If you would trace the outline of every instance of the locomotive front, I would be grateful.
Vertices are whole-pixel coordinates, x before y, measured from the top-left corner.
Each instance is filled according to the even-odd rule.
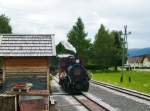
[[[90,81],[88,74],[88,73],[84,67],[80,64],[73,64],[75,65],[71,65],[68,69],[68,75],[70,76],[71,80],[71,90],[76,92],[77,91],[81,92],[82,91],[88,91],[89,87],[89,79]]]
[[[59,82],[60,84],[66,92],[71,93],[81,93],[83,91],[88,91],[89,87],[89,81],[90,79],[87,71],[84,67],[80,62],[79,60],[72,56],[71,56],[64,58],[60,58],[60,69]]]

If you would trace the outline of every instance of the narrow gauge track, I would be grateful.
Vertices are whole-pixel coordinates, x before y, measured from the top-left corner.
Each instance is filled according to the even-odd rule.
[[[81,104],[90,111],[110,111],[110,110],[101,105],[87,96],[84,94],[80,95],[73,95],[74,98]]]
[[[76,100],[87,109],[90,111],[110,111],[110,109],[105,107],[106,106],[103,106],[91,98],[86,95],[87,94],[81,93],[81,95],[70,95]],[[58,78],[56,77],[54,77],[54,79],[58,84]]]
[[[91,80],[91,83],[102,86],[102,87],[109,88],[109,89],[117,91],[125,94],[139,98],[143,100],[150,101],[150,95],[142,93],[132,90],[127,89],[112,85],[106,83],[100,82],[93,80]]]

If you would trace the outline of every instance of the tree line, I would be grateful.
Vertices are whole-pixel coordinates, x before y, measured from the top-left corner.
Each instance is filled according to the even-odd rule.
[[[68,32],[67,37],[68,42],[72,44],[75,48],[78,56],[82,62],[86,67],[93,68],[98,67],[96,68],[103,69],[107,69],[110,67],[114,67],[115,70],[117,70],[117,66],[121,66],[122,60],[122,47],[123,41],[121,37],[121,32],[119,31],[109,31],[102,23],[95,36],[94,42],[90,42],[92,41],[88,38],[87,37],[88,33],[85,30],[84,24],[81,18],[80,17],[76,20],[78,21],[73,25],[72,29]],[[0,16],[0,33],[12,33],[12,28],[10,24],[10,19],[6,16],[3,14],[1,15]],[[60,42],[56,47],[57,54],[68,53],[73,53],[70,51],[65,49],[65,48]]]
[[[96,67],[100,69],[106,69],[106,70],[111,67],[115,68],[113,69],[116,70],[117,70],[117,66],[121,66],[122,60],[122,47],[123,41],[121,37],[121,32],[116,30],[112,31],[109,31],[102,23],[95,36],[95,38],[93,44],[91,41],[87,36],[88,34],[85,30],[84,24],[81,18],[80,17],[76,20],[78,21],[73,25],[72,29],[68,32],[67,37],[68,42],[72,44],[75,48],[78,55],[80,59],[86,67],[90,68],[94,68]],[[68,53],[68,52],[60,42],[56,47],[57,54]]]

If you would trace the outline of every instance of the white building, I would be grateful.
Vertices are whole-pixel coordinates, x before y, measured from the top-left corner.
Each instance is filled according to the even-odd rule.
[[[131,57],[128,58],[127,62],[128,66],[129,64],[130,66],[136,68],[134,67],[141,68],[143,67],[150,68],[150,54],[148,55],[143,55]]]
[[[141,68],[139,67],[143,67],[143,62],[144,56],[136,56],[132,57],[129,57],[127,63],[129,64],[127,65],[131,65],[130,66],[135,68],[136,67]]]
[[[144,58],[143,63],[143,67],[150,67],[150,55],[146,55]]]

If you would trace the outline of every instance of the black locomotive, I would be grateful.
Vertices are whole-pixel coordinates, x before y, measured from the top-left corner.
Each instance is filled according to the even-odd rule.
[[[60,66],[59,79],[59,83],[66,92],[71,93],[81,93],[82,91],[87,92],[89,88],[89,82],[90,78],[88,72],[84,67],[79,61],[79,60],[72,56],[68,56],[70,57],[64,57],[60,58]]]

